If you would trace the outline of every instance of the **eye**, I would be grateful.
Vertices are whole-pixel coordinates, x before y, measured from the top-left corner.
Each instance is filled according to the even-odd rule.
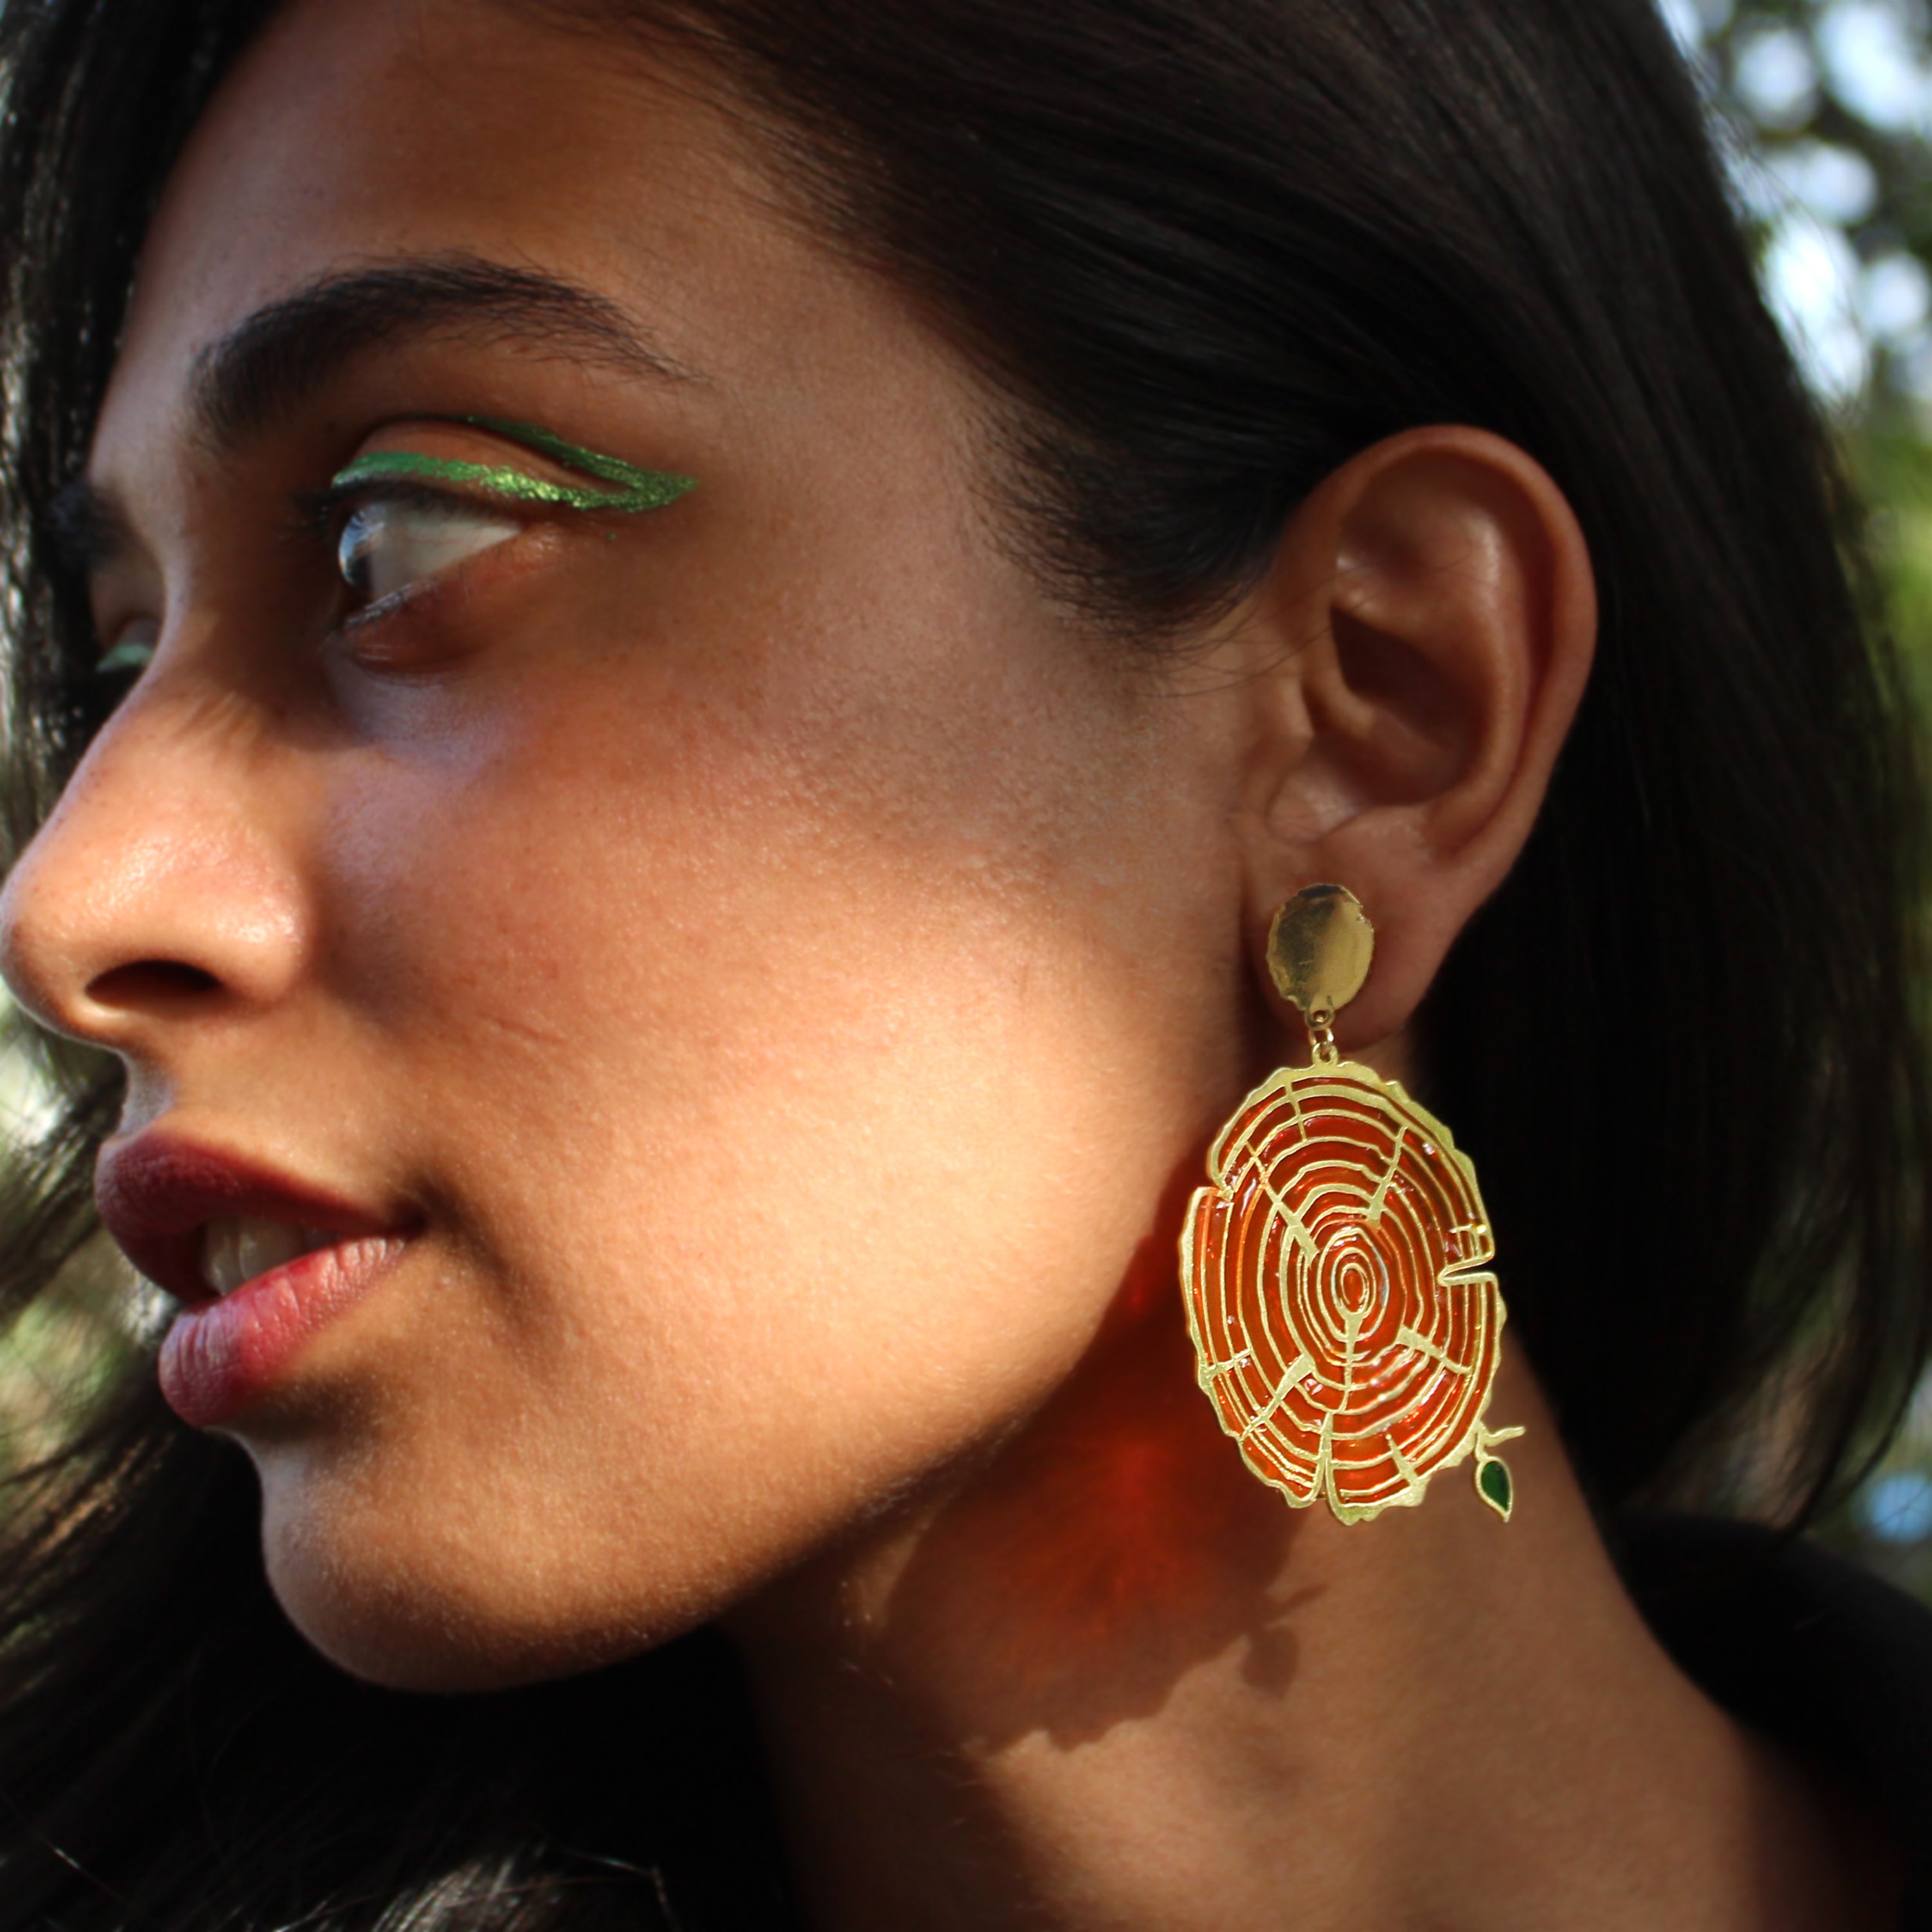
[[[424,495],[366,500],[352,512],[343,529],[338,547],[338,565],[343,581],[364,608],[376,604],[522,532],[523,524],[457,499]]]

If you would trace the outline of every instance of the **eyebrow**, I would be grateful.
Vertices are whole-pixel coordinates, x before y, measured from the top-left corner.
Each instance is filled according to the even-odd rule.
[[[462,253],[383,262],[325,275],[260,308],[196,355],[190,375],[191,433],[212,454],[227,454],[265,434],[354,359],[371,349],[440,339],[489,347],[514,345],[550,359],[569,359],[633,378],[684,383],[703,379],[652,341],[646,332],[611,299],[556,274]],[[52,504],[49,535],[59,562],[82,576],[106,566],[129,546],[128,520],[112,497],[83,477],[67,484]]]
[[[610,298],[556,275],[466,254],[389,262],[325,276],[261,308],[196,354],[190,380],[195,433],[215,453],[226,453],[259,435],[368,349],[441,338],[490,347],[512,344],[634,377],[689,382],[696,375],[650,341],[641,328]]]

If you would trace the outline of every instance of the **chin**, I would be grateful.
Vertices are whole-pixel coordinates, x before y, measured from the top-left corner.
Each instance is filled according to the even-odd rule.
[[[710,1619],[723,1605],[668,1576],[662,1590],[632,1586],[620,1609],[559,1564],[533,1564],[514,1540],[484,1540],[453,1532],[448,1512],[428,1538],[412,1534],[416,1523],[385,1520],[380,1510],[341,1508],[264,1470],[262,1541],[268,1581],[284,1612],[307,1641],[339,1668],[365,1682],[398,1690],[448,1694],[499,1690],[589,1671],[655,1647]]]
[[[517,1634],[464,1618],[460,1609],[403,1587],[368,1587],[364,1580],[318,1576],[298,1563],[278,1562],[272,1552],[268,1564],[270,1583],[282,1608],[302,1636],[328,1660],[353,1677],[392,1690],[446,1694],[497,1690],[568,1675],[602,1660],[592,1656],[574,1660],[564,1646],[538,1645]]]

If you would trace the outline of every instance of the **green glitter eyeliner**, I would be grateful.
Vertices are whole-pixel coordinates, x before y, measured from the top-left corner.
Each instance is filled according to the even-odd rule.
[[[583,511],[636,513],[664,507],[698,487],[695,478],[641,469],[616,458],[577,446],[534,424],[481,416],[465,416],[457,420],[484,429],[599,480],[597,484],[576,485],[549,482],[514,469],[436,458],[406,450],[377,451],[357,458],[332,479],[332,490],[346,490],[381,481],[404,480],[459,484],[512,502],[554,506]]]
[[[100,658],[94,668],[98,675],[108,675],[144,669],[154,654],[155,646],[152,641],[124,640],[115,644]]]

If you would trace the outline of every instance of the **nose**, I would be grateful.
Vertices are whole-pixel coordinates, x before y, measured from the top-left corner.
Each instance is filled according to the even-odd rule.
[[[254,711],[238,699],[143,698],[137,690],[94,741],[49,819],[21,856],[0,896],[0,971],[18,1001],[49,1028],[135,1059],[160,1055],[167,1026],[189,1012],[206,1016],[271,1004],[286,992],[299,970],[305,934],[290,849],[286,750],[277,751]]]

